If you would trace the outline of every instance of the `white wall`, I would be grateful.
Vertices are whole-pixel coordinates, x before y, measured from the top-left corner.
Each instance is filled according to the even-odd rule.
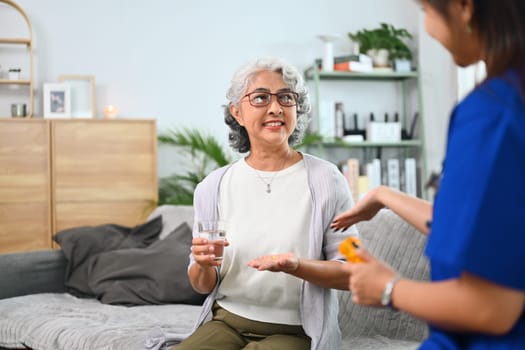
[[[424,16],[422,12],[419,15],[420,27],[418,44],[419,54],[419,59],[421,63],[421,79],[423,95],[423,111],[425,118],[424,128],[426,143],[427,165],[427,175],[432,171],[440,172],[446,146],[446,136],[448,125],[449,116],[457,99],[456,70],[449,53],[436,41],[427,34],[424,30]]]
[[[336,33],[343,37],[335,44],[334,55],[349,54],[352,45],[345,34],[366,27],[373,27],[384,21],[415,33],[422,48],[422,65],[429,97],[425,101],[425,116],[428,130],[438,130],[437,135],[427,132],[427,148],[431,157],[441,158],[443,133],[452,100],[442,92],[450,90],[450,63],[446,55],[416,33],[420,32],[419,8],[415,0],[288,0],[269,0],[257,3],[238,0],[215,1],[145,0],[17,0],[18,4],[26,11],[33,24],[36,65],[35,115],[42,115],[41,95],[43,82],[55,82],[60,74],[87,74],[96,76],[97,102],[97,114],[101,116],[104,105],[113,104],[119,109],[119,116],[129,118],[157,118],[159,131],[177,127],[198,127],[215,135],[226,144],[227,129],[223,123],[221,105],[226,102],[224,95],[233,72],[243,63],[258,56],[267,55],[281,56],[302,69],[311,65],[314,59],[322,55],[322,42],[315,37],[319,34]],[[174,170],[170,155],[161,152],[159,163],[159,174],[164,175]]]

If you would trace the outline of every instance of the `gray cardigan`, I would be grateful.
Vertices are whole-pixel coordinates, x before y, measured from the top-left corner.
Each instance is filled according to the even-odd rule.
[[[303,154],[309,186],[313,203],[313,216],[311,220],[311,231],[309,235],[309,247],[308,258],[320,260],[344,260],[338,250],[339,243],[347,237],[353,235],[357,235],[357,230],[353,227],[345,232],[334,233],[330,228],[330,224],[335,215],[344,211],[351,207],[353,203],[349,188],[345,178],[335,165],[323,160],[307,154]],[[312,340],[311,345],[311,350],[339,349],[341,345],[341,335],[337,319],[338,313],[337,297],[334,290],[323,288],[303,280],[301,291],[300,302],[300,311],[303,327]],[[194,223],[200,220],[209,220],[217,218],[217,205],[220,181],[230,166],[226,166],[210,173],[196,188],[194,198],[195,217]],[[204,303],[196,328],[211,317],[211,310],[220,281],[217,284]],[[193,235],[197,236],[197,229],[194,225]],[[194,262],[193,257],[190,257],[190,267]]]

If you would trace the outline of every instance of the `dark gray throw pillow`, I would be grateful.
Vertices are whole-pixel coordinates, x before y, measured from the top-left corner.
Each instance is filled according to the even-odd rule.
[[[108,304],[135,305],[177,303],[192,304],[202,304],[205,296],[195,292],[191,286],[187,274],[192,236],[192,231],[186,221],[172,231],[165,239],[156,241],[148,247],[143,249],[121,249],[100,253],[90,261],[90,265],[88,273],[89,287],[100,301]]]
[[[65,286],[67,291],[72,294],[79,297],[93,297],[93,293],[88,286],[88,267],[90,259],[100,253],[123,248],[128,248],[143,247],[148,245],[157,238],[162,228],[162,217],[159,216],[143,224],[131,228],[113,224],[109,224],[94,226],[78,227],[64,230],[55,234],[53,238],[61,247],[67,261],[65,281]]]

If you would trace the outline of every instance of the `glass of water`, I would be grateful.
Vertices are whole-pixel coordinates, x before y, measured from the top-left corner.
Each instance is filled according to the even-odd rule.
[[[199,221],[198,224],[199,237],[208,239],[209,244],[214,244],[214,250],[215,260],[222,260],[223,258],[224,247],[226,238],[227,226],[225,221],[208,220],[206,221]]]

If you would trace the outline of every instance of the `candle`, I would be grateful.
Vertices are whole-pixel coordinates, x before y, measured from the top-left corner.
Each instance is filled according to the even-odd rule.
[[[109,105],[104,108],[103,112],[106,119],[112,119],[116,118],[117,114],[117,110],[113,105]]]

